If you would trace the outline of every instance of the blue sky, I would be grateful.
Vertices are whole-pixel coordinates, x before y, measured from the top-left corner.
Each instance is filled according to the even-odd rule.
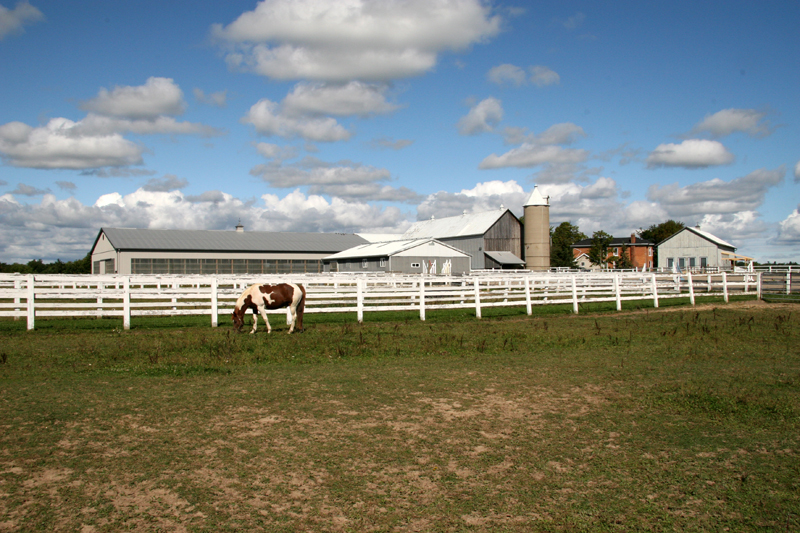
[[[240,219],[246,230],[401,233],[417,220],[508,207],[518,215],[534,184],[551,197],[551,224],[570,221],[588,235],[600,229],[619,237],[669,218],[696,225],[736,245],[739,253],[764,261],[800,261],[800,108],[797,104],[800,2],[493,2],[474,0],[336,0],[70,2],[43,0],[0,2],[0,262],[83,258],[101,227],[232,229]]]

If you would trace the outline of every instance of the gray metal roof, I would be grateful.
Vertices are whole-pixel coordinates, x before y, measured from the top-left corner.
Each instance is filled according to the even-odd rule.
[[[402,235],[404,239],[431,237],[438,239],[479,235],[484,235],[509,209],[502,208],[481,213],[465,214],[439,219],[433,219],[417,222]]]
[[[485,251],[484,253],[496,262],[500,264],[517,265],[524,265],[525,261],[522,260],[512,253],[507,251]]]
[[[430,238],[424,238],[420,239],[407,239],[373,243],[368,243],[354,247],[324,258],[328,260],[357,259],[375,257],[388,257],[433,241],[440,245],[453,250],[466,257],[468,254],[445,243],[440,242]]]
[[[354,234],[328,233],[301,233],[252,231],[244,232],[217,230],[172,230],[109,228],[101,228],[100,232],[104,234],[115,249],[126,251],[139,250],[164,251],[265,252],[336,253],[366,243],[366,240]]]

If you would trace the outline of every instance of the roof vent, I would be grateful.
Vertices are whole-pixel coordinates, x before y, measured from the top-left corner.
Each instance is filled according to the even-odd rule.
[[[236,232],[244,232],[244,227],[241,223],[241,220],[239,220],[239,221],[235,228],[236,228]]]
[[[435,215],[431,215],[431,220],[434,220],[435,219]]]

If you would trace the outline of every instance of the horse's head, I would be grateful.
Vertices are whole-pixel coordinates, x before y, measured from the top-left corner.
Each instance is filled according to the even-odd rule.
[[[232,318],[234,325],[234,329],[240,333],[244,324],[244,308],[242,307],[236,306],[232,314]]]

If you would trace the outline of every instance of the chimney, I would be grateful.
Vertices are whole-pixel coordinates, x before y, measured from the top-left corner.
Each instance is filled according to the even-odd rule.
[[[631,234],[631,244],[634,244],[636,241],[636,236],[635,232]]]

